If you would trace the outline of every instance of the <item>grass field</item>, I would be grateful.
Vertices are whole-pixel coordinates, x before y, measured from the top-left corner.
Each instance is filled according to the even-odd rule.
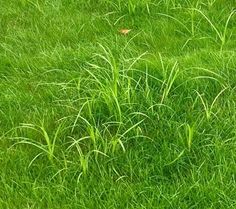
[[[7,209],[57,209],[61,208],[98,209],[111,209],[208,208],[236,208],[236,9],[236,0],[0,0],[0,175],[0,208]],[[132,29],[127,35],[121,34],[119,29]]]

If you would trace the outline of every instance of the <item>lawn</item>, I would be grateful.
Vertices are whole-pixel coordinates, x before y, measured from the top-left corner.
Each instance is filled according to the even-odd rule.
[[[78,209],[157,209],[236,208],[236,9],[236,0],[0,0],[0,208],[7,209]],[[122,29],[131,30],[126,34],[122,33]]]

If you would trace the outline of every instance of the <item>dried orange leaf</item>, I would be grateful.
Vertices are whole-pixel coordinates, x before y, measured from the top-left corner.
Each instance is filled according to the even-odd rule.
[[[126,35],[132,30],[130,29],[120,29],[119,32],[124,35]]]

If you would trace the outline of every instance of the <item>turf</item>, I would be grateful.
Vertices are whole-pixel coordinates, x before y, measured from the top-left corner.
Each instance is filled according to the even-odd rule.
[[[236,93],[236,21],[235,0],[88,0],[0,0],[0,186],[0,208],[8,209],[23,208],[47,208],[51,209],[66,208],[96,209],[189,208],[236,208]],[[132,30],[126,35],[121,34],[119,30],[125,28]]]

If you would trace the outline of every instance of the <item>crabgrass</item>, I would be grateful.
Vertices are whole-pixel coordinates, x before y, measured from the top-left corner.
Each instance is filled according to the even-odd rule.
[[[123,208],[236,208],[236,203],[236,110],[236,51],[236,20],[235,1],[221,0],[99,0],[51,0],[0,0],[0,173],[0,208],[56,208],[89,208],[94,209]],[[118,32],[123,28],[132,29],[126,36]]]

